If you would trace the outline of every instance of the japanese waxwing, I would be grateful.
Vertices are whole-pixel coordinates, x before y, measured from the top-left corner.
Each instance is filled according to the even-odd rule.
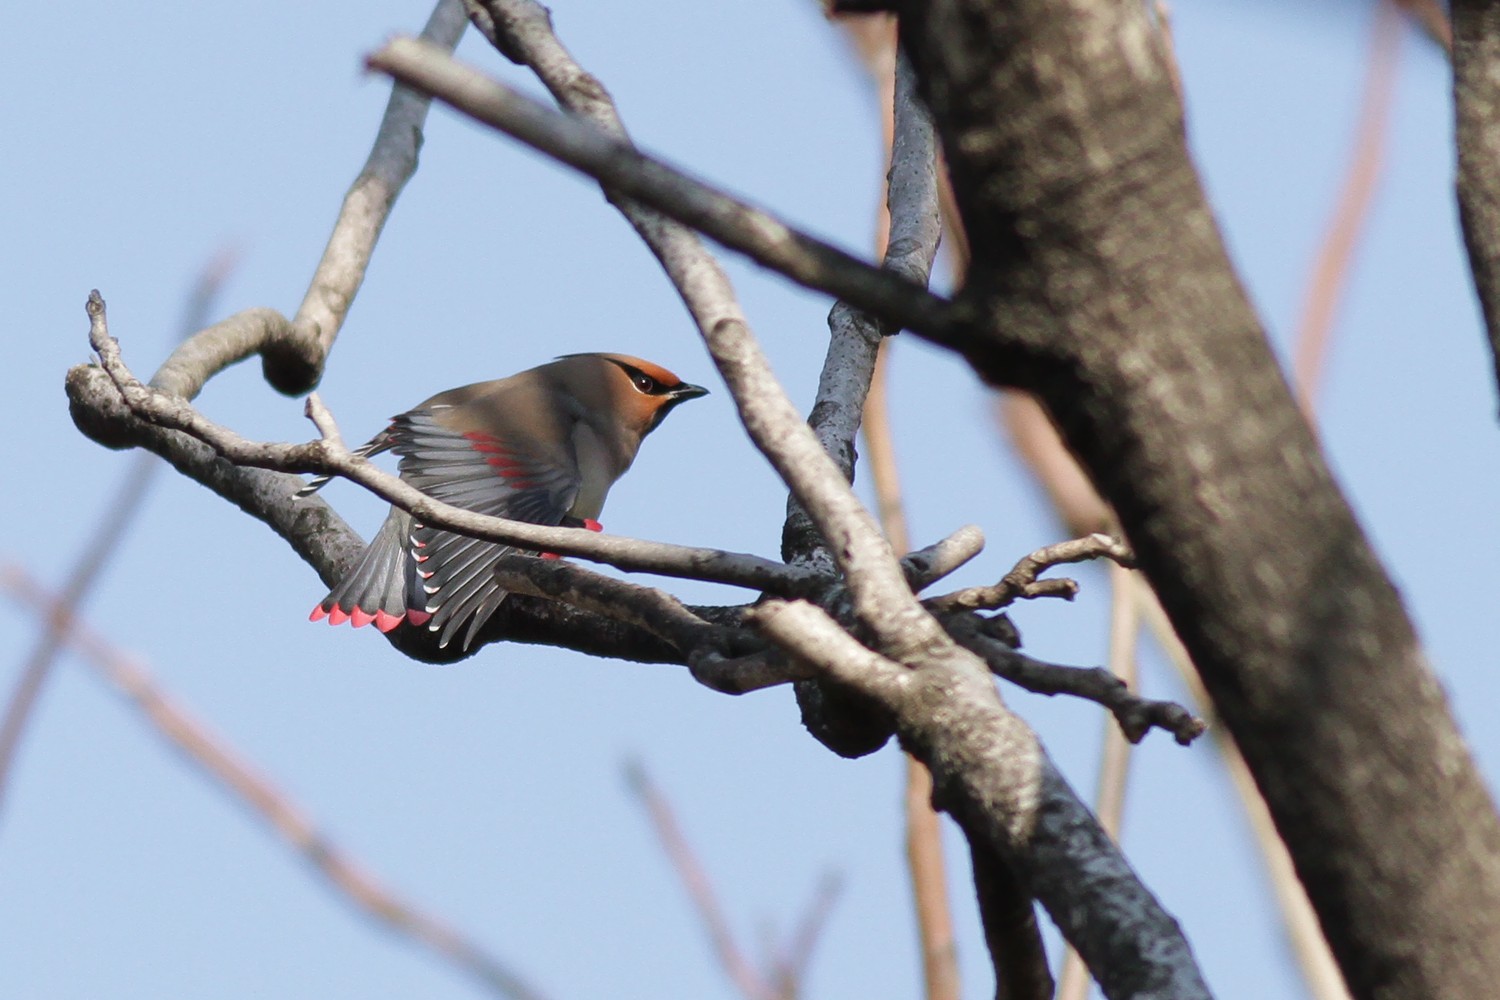
[[[644,437],[677,405],[707,392],[657,365],[625,354],[573,354],[509,377],[445,391],[393,419],[388,428],[357,451],[366,456],[390,450],[400,455],[399,477],[438,500],[481,513],[549,526],[570,525],[600,530],[597,519],[611,485],[629,468]],[[356,628],[372,622],[384,633],[404,621],[439,633],[443,647],[467,624],[461,645],[466,648],[507,595],[493,580],[493,567],[512,548],[426,527],[395,506],[352,570],[311,613],[311,620],[352,621]],[[298,496],[308,495],[323,485],[327,477],[313,480]]]

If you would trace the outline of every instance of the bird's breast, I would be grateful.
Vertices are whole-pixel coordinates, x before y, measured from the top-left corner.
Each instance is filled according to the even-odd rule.
[[[609,489],[623,471],[615,454],[591,427],[581,422],[575,426],[573,441],[582,483],[577,498],[569,513],[574,517],[598,519]]]

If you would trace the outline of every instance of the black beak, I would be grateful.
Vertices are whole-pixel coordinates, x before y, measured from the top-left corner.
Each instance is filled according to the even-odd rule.
[[[709,390],[700,386],[684,382],[670,389],[666,395],[672,400],[674,404],[683,402],[709,394]]]
[[[662,401],[661,405],[656,409],[647,428],[647,432],[658,427],[668,413],[682,403],[708,394],[709,390],[703,387],[688,383],[681,383],[676,386],[662,393],[659,397]]]

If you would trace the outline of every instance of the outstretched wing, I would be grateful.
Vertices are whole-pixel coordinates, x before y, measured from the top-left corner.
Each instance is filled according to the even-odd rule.
[[[400,476],[435,499],[483,514],[553,526],[560,524],[576,500],[582,483],[575,462],[535,453],[513,440],[478,431],[461,431],[437,422],[445,407],[439,404],[398,416],[391,426],[392,449],[401,456]],[[495,564],[510,548],[417,524],[413,526],[411,544],[426,595],[425,610],[433,615],[427,628],[441,632],[440,645],[445,646],[466,622],[470,623],[462,644],[466,648],[506,595],[492,580]],[[422,607],[421,601],[408,599],[413,606]]]
[[[391,433],[391,428],[387,428],[363,445],[353,450],[352,454],[367,458],[390,449],[394,443]],[[294,495],[295,500],[312,496],[335,477],[328,475],[317,475]]]

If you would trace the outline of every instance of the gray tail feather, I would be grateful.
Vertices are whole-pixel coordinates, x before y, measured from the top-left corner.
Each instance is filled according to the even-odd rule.
[[[331,612],[336,608],[346,614],[351,614],[357,609],[371,616],[382,610],[391,616],[403,616],[408,610],[407,593],[421,594],[420,586],[408,591],[416,582],[416,564],[409,555],[410,515],[397,508],[392,508],[387,518],[354,567],[320,604],[322,611]]]

